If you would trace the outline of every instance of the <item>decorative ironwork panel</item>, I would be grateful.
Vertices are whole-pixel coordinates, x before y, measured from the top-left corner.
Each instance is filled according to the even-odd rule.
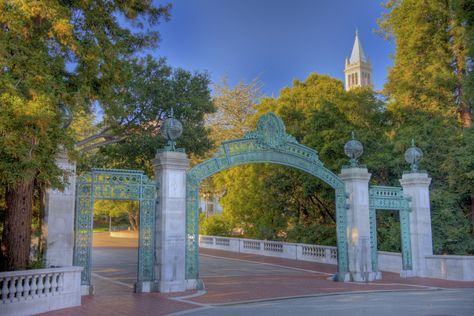
[[[81,284],[90,286],[91,274],[92,234],[94,201],[99,199],[112,200],[138,200],[140,205],[139,243],[138,260],[138,281],[154,281],[154,258],[155,246],[154,242],[156,198],[156,187],[155,182],[149,179],[142,171],[113,169],[104,169],[94,168],[91,172],[77,178],[76,185],[76,204],[74,264],[84,268],[81,277]]]
[[[74,265],[83,267],[84,269],[81,274],[81,284],[90,284],[92,244],[93,204],[94,206],[92,177],[90,173],[87,173],[81,177],[78,177],[76,181],[77,188],[76,193],[75,222],[75,234]]]
[[[199,232],[198,228],[199,220],[199,199],[198,195],[199,191],[199,184],[191,179],[189,175],[187,176],[186,191],[186,241],[185,264],[186,279],[199,279]]]
[[[410,228],[410,224],[409,217],[410,209],[406,208],[400,210],[399,214],[400,218],[401,232],[401,238],[402,258],[402,262],[403,270],[412,270],[412,258],[411,249]]]
[[[157,184],[153,181],[149,179],[146,175],[141,175],[140,198],[140,206],[139,239],[138,275],[138,281],[154,281],[154,269],[155,247],[155,225],[156,195]]]
[[[402,188],[398,187],[378,186],[371,186],[369,189],[369,209],[370,231],[370,240],[372,263],[372,267],[373,271],[378,271],[377,239],[376,216],[376,210],[392,210],[399,211],[401,230],[401,240],[402,254],[403,270],[412,270],[412,262],[409,220],[409,214],[410,210],[409,203],[409,199],[404,194]]]
[[[336,201],[338,252],[338,272],[348,272],[347,241],[347,225],[345,185],[339,177],[325,167],[320,160],[316,151],[300,144],[290,135],[286,133],[284,124],[274,113],[268,113],[260,118],[257,124],[257,130],[246,134],[242,139],[223,142],[214,157],[197,165],[187,172],[187,180],[186,227],[187,231],[186,264],[186,279],[197,279],[199,275],[198,250],[198,195],[200,182],[216,173],[235,166],[258,163],[270,163],[288,166],[304,171],[320,179],[335,189]]]

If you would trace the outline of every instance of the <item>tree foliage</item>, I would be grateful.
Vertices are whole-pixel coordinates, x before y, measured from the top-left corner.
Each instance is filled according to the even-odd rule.
[[[242,228],[246,236],[254,238],[277,239],[300,242],[317,242],[323,244],[335,244],[335,214],[334,191],[327,185],[317,179],[302,172],[284,167],[271,165],[251,165],[231,169],[221,178],[217,177],[216,183],[218,188],[225,187],[225,194],[221,201],[223,208],[223,218],[234,226]],[[349,138],[351,131],[355,131],[359,139],[367,146],[363,161],[372,164],[375,170],[374,174],[377,181],[389,181],[392,167],[383,161],[387,155],[386,148],[390,148],[388,137],[385,133],[387,117],[382,103],[370,90],[362,89],[346,92],[341,82],[326,76],[311,74],[305,82],[295,81],[293,87],[282,90],[279,99],[264,98],[258,106],[258,113],[250,119],[254,123],[259,116],[270,111],[274,112],[282,118],[290,134],[294,135],[299,142],[317,150],[321,159],[328,168],[337,172],[347,161],[342,148]]]
[[[187,154],[202,155],[211,148],[212,143],[208,136],[208,129],[204,126],[205,120],[205,114],[212,113],[214,109],[209,90],[209,79],[206,73],[192,73],[183,69],[174,69],[167,65],[164,59],[156,61],[148,57],[132,60],[129,65],[132,76],[127,82],[120,86],[120,91],[116,97],[115,111],[100,124],[98,135],[103,135],[105,129],[108,135],[120,137],[120,142],[113,139],[113,143],[88,152],[82,158],[81,169],[88,169],[94,166],[145,170],[149,176],[153,176],[150,162],[156,154],[156,149],[164,147],[165,141],[160,134],[160,125],[173,109],[175,117],[183,123],[183,134],[177,141],[177,146],[186,149]],[[95,148],[96,143],[92,143],[91,148]]]
[[[392,119],[393,142],[396,152],[401,154],[403,145],[414,137],[418,145],[425,152],[424,167],[433,179],[431,188],[434,247],[436,252],[451,251],[465,253],[473,249],[472,239],[466,238],[474,223],[474,185],[471,174],[474,163],[471,121],[472,96],[470,87],[465,86],[472,76],[472,38],[472,6],[469,1],[457,0],[448,1],[434,0],[423,1],[406,0],[402,1],[390,1],[385,5],[389,10],[380,23],[384,30],[395,40],[397,47],[394,59],[394,66],[390,71],[385,91],[389,99],[388,106]],[[467,221],[468,216],[472,218],[471,226]],[[453,249],[453,239],[457,240]]]
[[[139,210],[140,206],[138,201],[127,200],[123,201],[109,200],[99,200],[94,202],[94,216],[105,216],[113,218],[121,218],[126,217],[132,230],[137,231],[139,227]]]
[[[22,269],[27,265],[29,253],[33,191],[50,186],[61,187],[60,176],[63,172],[55,165],[54,158],[61,148],[72,149],[73,140],[71,132],[61,129],[59,103],[65,104],[75,111],[82,110],[89,114],[92,104],[100,104],[106,117],[115,111],[116,88],[129,79],[129,58],[144,48],[155,47],[160,36],[154,26],[169,16],[169,6],[156,6],[150,1],[98,1],[64,2],[36,1],[27,4],[24,0],[0,1],[0,100],[2,107],[0,122],[0,185],[6,188],[6,208],[1,251],[5,270]],[[132,24],[133,28],[124,27],[125,22]]]

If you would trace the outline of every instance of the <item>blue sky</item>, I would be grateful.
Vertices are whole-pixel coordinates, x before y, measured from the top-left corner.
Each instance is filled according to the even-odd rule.
[[[386,79],[388,68],[393,64],[389,55],[394,53],[394,45],[373,32],[377,27],[376,22],[384,10],[379,0],[192,0],[172,0],[173,7],[171,21],[162,23],[159,27],[162,37],[159,48],[151,53],[156,56],[166,57],[170,65],[193,71],[208,71],[213,82],[218,83],[225,75],[232,85],[240,81],[248,82],[257,77],[263,85],[264,94],[277,96],[282,88],[291,85],[294,79],[304,80],[312,71],[343,80],[344,58],[350,55],[354,39],[355,28],[359,30],[362,45],[366,54],[372,60],[375,89],[381,89]]]

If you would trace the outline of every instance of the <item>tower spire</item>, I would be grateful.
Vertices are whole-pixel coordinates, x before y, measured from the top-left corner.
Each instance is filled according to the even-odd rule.
[[[372,68],[370,63],[367,59],[360,40],[359,35],[358,29],[356,27],[355,34],[355,38],[351,54],[351,55],[348,61],[346,57],[345,73],[346,89],[347,91],[355,87],[359,87],[372,86]]]
[[[355,39],[350,59],[350,63],[352,64],[360,61],[367,62],[363,48],[361,43],[359,37],[358,29],[356,29],[355,34]]]

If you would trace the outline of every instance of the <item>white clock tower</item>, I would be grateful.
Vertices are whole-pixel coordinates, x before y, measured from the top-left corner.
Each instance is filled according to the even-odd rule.
[[[346,57],[345,66],[345,88],[347,91],[353,88],[358,87],[373,87],[372,76],[372,66],[370,60],[367,59],[363,50],[359,37],[358,31],[356,29],[355,40],[350,59]]]

